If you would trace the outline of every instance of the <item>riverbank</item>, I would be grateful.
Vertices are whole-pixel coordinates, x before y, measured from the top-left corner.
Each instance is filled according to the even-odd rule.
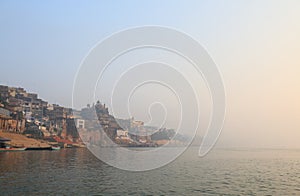
[[[49,148],[51,147],[46,141],[34,139],[33,138],[29,138],[21,134],[12,133],[6,132],[0,132],[0,137],[6,138],[11,140],[10,143],[11,146],[18,147],[35,148]]]

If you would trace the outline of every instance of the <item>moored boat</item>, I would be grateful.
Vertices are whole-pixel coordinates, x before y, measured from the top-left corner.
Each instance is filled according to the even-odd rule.
[[[4,148],[0,148],[0,152],[17,151],[22,151],[26,150],[26,147],[6,147]]]
[[[51,150],[59,150],[62,149],[58,146],[51,146]]]

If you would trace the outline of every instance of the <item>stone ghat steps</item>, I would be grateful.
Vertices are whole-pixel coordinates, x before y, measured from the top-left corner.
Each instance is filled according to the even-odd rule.
[[[50,148],[51,146],[44,141],[40,140],[37,140],[32,138],[28,138],[25,136],[20,134],[5,132],[1,132],[0,130],[0,137],[2,137],[7,138],[11,140],[10,143],[11,146],[19,147],[36,148]]]

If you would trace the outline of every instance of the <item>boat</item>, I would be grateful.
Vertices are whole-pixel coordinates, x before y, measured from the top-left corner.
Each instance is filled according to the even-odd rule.
[[[71,144],[65,144],[65,148],[72,148],[74,146]]]
[[[62,149],[58,146],[51,146],[51,150],[59,150]]]
[[[22,151],[26,150],[26,147],[7,147],[3,148],[0,148],[0,152],[4,152],[15,151]]]
[[[22,151],[26,150],[26,147],[22,146],[13,146],[10,144],[11,140],[12,139],[0,137],[0,152],[16,151]]]

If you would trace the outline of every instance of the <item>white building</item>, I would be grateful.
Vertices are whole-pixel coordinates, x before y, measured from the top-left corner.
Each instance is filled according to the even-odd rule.
[[[85,127],[85,120],[81,119],[77,119],[76,123],[76,127],[80,129],[84,129]]]
[[[117,137],[128,137],[128,131],[123,130],[119,129],[118,131],[117,129]]]

